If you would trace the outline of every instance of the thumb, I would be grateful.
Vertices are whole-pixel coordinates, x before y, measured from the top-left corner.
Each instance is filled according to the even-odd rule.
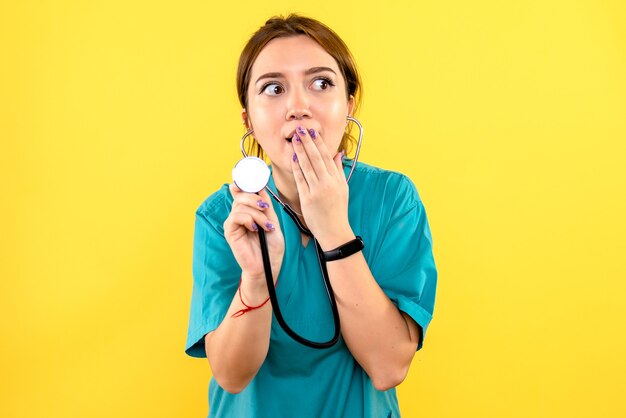
[[[336,166],[339,173],[341,173],[342,177],[346,177],[343,171],[343,163],[342,161],[345,154],[345,151],[341,150],[343,151],[338,152],[334,158],[333,160],[334,160]]]

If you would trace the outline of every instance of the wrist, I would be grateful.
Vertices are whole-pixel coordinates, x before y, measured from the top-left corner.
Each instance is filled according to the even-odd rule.
[[[262,303],[256,305],[250,303],[248,297],[244,297],[244,289],[243,275],[242,275],[237,293],[238,293],[240,303],[245,307],[238,310],[231,315],[232,318],[236,318],[240,317],[244,315],[248,312],[262,308],[268,304],[266,303],[270,300],[269,296],[264,299]],[[243,299],[248,299],[248,303],[247,301]]]
[[[363,250],[364,246],[364,243],[361,237],[357,236],[355,239],[348,241],[334,249],[323,253],[324,260],[327,262],[344,259]]]
[[[355,234],[350,227],[348,227],[326,237],[317,238],[321,248],[324,252],[332,250],[356,238]]]
[[[263,302],[269,295],[265,278],[265,276],[255,277],[245,275],[247,274],[242,274],[240,288],[246,303],[254,305]]]
[[[241,277],[242,282],[256,285],[260,285],[265,286],[266,281],[265,279],[265,275],[262,271],[260,274],[252,274],[242,270]]]

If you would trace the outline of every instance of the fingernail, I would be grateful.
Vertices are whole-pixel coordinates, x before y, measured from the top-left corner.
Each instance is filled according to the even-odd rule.
[[[293,157],[293,161],[296,162],[298,161],[297,156],[294,152]]]
[[[265,204],[266,206],[265,202],[262,201],[264,200],[259,200],[258,199],[257,204],[260,208],[264,208],[266,207]]]
[[[265,223],[265,226],[272,231],[276,229],[275,228],[273,224],[268,221],[268,222]]]
[[[301,142],[301,140],[299,136],[297,135],[299,134],[294,134],[293,138],[292,136],[292,141],[294,141],[294,140],[299,143]]]
[[[312,139],[316,139],[316,134],[314,129],[312,128],[310,129],[309,130],[309,135],[310,135]]]
[[[296,129],[297,133],[303,136],[306,136],[307,134],[307,132],[303,127],[299,126]]]
[[[258,227],[256,223],[253,223],[252,225],[252,229],[255,231],[259,230],[258,229]]]

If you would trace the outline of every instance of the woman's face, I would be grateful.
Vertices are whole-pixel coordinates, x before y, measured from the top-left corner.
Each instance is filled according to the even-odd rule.
[[[242,114],[244,119],[254,131],[254,136],[269,158],[276,169],[290,171],[293,152],[291,141],[297,126],[315,130],[323,140],[328,148],[334,155],[340,144],[347,124],[346,117],[352,113],[354,100],[346,98],[346,84],[335,59],[313,40],[304,35],[285,38],[278,38],[269,42],[259,54],[251,69],[250,83],[248,87],[248,113],[244,110]]]

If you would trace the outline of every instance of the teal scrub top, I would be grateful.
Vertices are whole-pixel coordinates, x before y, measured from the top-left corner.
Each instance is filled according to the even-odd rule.
[[[295,342],[282,330],[273,316],[269,349],[266,359],[254,378],[240,394],[229,394],[212,378],[209,387],[209,417],[279,418],[400,417],[395,388],[383,392],[375,389],[370,379],[351,354],[342,338],[330,349],[313,349]],[[433,313],[437,279],[437,273],[432,251],[432,239],[424,207],[415,186],[406,176],[358,162],[349,184],[349,221],[355,235],[361,236],[365,244],[363,254],[376,281],[395,305],[414,319],[421,330],[420,349]],[[224,237],[223,224],[230,212],[232,201],[227,184],[202,202],[196,213],[192,269],[194,278],[187,340],[185,352],[192,357],[205,357],[204,336],[218,327],[225,316],[238,288],[241,271]],[[302,247],[300,231],[278,202],[272,201],[285,239],[285,253],[276,289],[278,301],[285,320],[298,334],[315,341],[327,341],[333,336],[334,324],[313,241]],[[344,159],[344,169],[347,176],[352,160]],[[270,178],[269,187],[276,192],[275,183]]]

